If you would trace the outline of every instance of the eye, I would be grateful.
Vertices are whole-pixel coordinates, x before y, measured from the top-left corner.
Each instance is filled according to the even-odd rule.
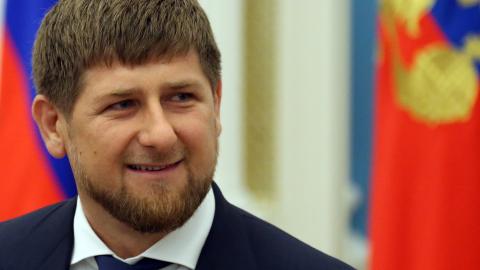
[[[183,93],[178,93],[172,96],[171,99],[172,101],[179,102],[187,102],[192,100],[194,96],[192,95],[194,94],[189,93],[181,92]]]
[[[137,103],[133,100],[124,100],[119,102],[118,102],[111,105],[106,109],[111,110],[126,110],[131,108],[135,106],[136,106]]]

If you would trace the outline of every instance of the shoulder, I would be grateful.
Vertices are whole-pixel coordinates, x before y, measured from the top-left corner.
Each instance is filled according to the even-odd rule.
[[[213,260],[218,257],[219,252],[227,256],[232,255],[227,259],[236,262],[225,265],[232,266],[228,269],[265,269],[288,270],[301,270],[305,269],[320,270],[353,270],[352,267],[304,243],[278,228],[233,205],[226,201],[217,185],[214,182],[213,187],[216,205],[214,222],[211,230],[210,245],[210,249],[216,248],[215,258],[209,258]],[[235,268],[238,265],[246,265],[249,267]]]
[[[0,244],[0,254],[8,254],[12,247],[23,246],[28,242],[34,242],[39,238],[57,234],[61,231],[65,230],[64,226],[68,226],[69,219],[73,220],[73,215],[75,211],[76,201],[73,199],[62,202],[37,210],[33,212],[8,221],[0,222]]]
[[[350,270],[354,268],[304,243],[278,228],[268,223],[237,207],[232,206],[234,212],[241,217],[242,222],[245,226],[253,252],[260,269],[327,269]]]

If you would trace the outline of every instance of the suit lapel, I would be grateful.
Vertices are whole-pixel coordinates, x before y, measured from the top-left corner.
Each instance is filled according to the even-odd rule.
[[[30,232],[26,232],[24,245],[19,248],[18,256],[11,259],[10,264],[16,266],[11,269],[21,270],[29,270],[33,269],[44,270],[62,270],[69,269],[73,245],[73,219],[76,206],[76,199],[72,199],[60,205],[34,226]]]
[[[212,226],[199,258],[196,269],[199,270],[242,270],[246,269],[253,270],[257,269],[245,226],[237,208],[226,201],[217,185],[213,183],[212,188],[215,195],[215,213]]]
[[[69,269],[70,267],[72,251],[73,243],[72,237],[64,236],[60,241],[56,247],[54,248],[50,254],[45,254],[44,260],[39,265],[39,270],[60,270]]]

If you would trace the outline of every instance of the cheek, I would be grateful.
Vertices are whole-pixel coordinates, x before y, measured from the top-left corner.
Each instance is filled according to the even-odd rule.
[[[216,152],[216,147],[217,133],[216,122],[211,119],[205,119],[202,121],[186,121],[181,125],[177,126],[176,131],[180,141],[184,146],[189,153],[192,158],[194,157],[199,162],[206,160],[211,160],[215,156]]]
[[[206,119],[204,118],[200,120],[191,118],[191,120],[187,120],[177,127],[178,135],[181,140],[187,141],[191,144],[196,145],[203,145],[207,144],[210,145],[217,136],[217,124],[214,118],[210,118]]]
[[[81,142],[77,139],[77,153],[82,160],[84,164],[87,164],[95,170],[101,171],[103,170],[98,168],[101,166],[107,170],[112,169],[113,165],[119,162],[130,141],[128,130],[123,128],[95,128],[81,134],[78,134],[77,138],[81,138]]]

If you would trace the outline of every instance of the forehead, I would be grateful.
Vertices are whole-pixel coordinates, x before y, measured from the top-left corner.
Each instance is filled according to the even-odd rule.
[[[145,63],[136,65],[129,65],[123,64],[118,61],[114,61],[110,65],[100,64],[87,69],[82,76],[82,84],[80,96],[86,95],[90,96],[95,95],[101,95],[119,88],[148,88],[152,87],[157,88],[161,87],[162,85],[177,84],[181,82],[189,82],[208,86],[209,82],[201,67],[197,53],[193,50],[188,53],[159,59],[154,59]]]

